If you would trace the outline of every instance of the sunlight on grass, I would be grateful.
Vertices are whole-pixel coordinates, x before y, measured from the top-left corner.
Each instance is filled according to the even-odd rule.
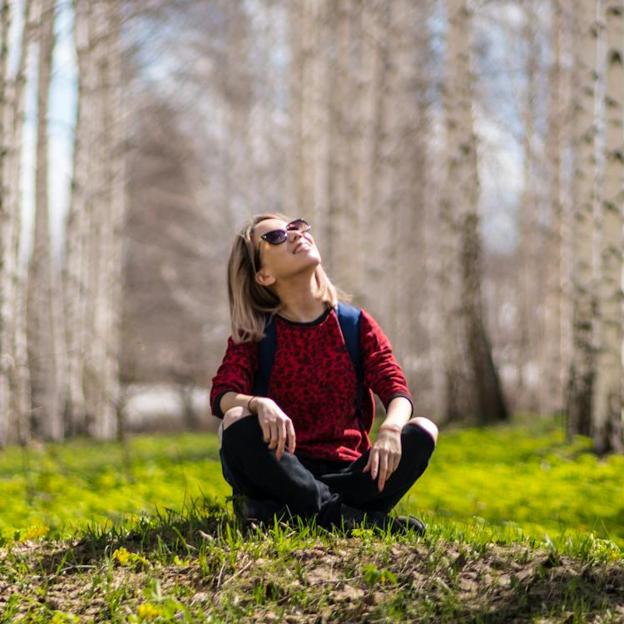
[[[519,425],[443,432],[427,471],[398,506],[397,512],[421,516],[429,525],[429,534],[464,536],[472,541],[507,543],[532,539],[572,550],[587,548],[589,541],[594,551],[609,542],[624,547],[624,503],[621,499],[621,485],[624,474],[624,457],[613,456],[601,461],[591,454],[589,440],[579,438],[568,446],[556,422],[542,420],[537,424],[539,433],[534,433],[525,425]],[[78,529],[99,526],[103,529],[164,509],[182,510],[187,502],[204,496],[223,503],[230,490],[221,475],[216,435],[203,433],[162,436],[137,436],[124,448],[118,444],[76,440],[63,445],[51,444],[26,451],[13,447],[0,452],[0,536],[10,541],[69,535]]]

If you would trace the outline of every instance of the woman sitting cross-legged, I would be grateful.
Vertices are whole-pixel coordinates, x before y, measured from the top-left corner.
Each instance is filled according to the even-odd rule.
[[[220,455],[225,479],[232,485],[236,512],[247,520],[269,521],[277,513],[316,519],[320,527],[372,525],[398,532],[410,528],[422,534],[425,526],[413,516],[393,518],[387,515],[425,470],[437,441],[438,430],[433,422],[423,417],[412,418],[412,401],[405,377],[381,328],[368,312],[338,300],[337,291],[322,268],[320,253],[304,219],[291,219],[278,213],[255,216],[235,239],[228,264],[228,288],[232,330],[222,362],[213,380],[211,403],[214,414],[223,419]],[[373,391],[386,407],[386,416],[372,445],[369,436],[374,416]]]

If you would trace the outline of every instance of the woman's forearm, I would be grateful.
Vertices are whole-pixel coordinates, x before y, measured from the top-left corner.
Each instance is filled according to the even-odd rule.
[[[410,419],[412,411],[412,405],[410,401],[404,397],[400,396],[392,399],[388,406],[385,420],[382,423],[381,427],[397,427],[402,428]]]
[[[224,415],[227,410],[228,410],[234,407],[242,407],[247,408],[250,400],[253,395],[248,395],[239,393],[233,392],[228,392],[223,395],[220,400],[220,407]],[[255,402],[252,405],[252,409]]]

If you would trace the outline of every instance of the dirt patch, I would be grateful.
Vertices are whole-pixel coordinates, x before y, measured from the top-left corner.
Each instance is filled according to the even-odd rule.
[[[150,560],[148,566],[124,566],[111,561],[109,552],[86,562],[83,552],[73,561],[62,562],[58,552],[67,553],[69,544],[24,545],[0,559],[0,615],[13,614],[14,620],[48,610],[75,614],[81,621],[106,620],[115,613],[126,616],[136,612],[140,605],[148,601],[157,608],[182,609],[199,618],[209,613],[227,620],[305,622],[371,622],[389,620],[435,622],[524,622],[543,618],[543,622],[568,622],[582,614],[583,621],[624,622],[624,563],[590,563],[519,545],[493,545],[478,550],[466,544],[422,541],[389,543],[379,540],[335,537],[279,554],[270,539],[242,545],[236,553],[217,545],[166,564],[142,549],[141,556]],[[47,573],[24,573],[26,567]],[[152,594],[146,594],[146,587],[158,587]],[[50,568],[51,560],[58,564],[54,572]]]

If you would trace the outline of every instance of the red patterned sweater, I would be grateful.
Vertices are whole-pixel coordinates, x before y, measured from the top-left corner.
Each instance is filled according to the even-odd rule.
[[[335,310],[329,307],[319,318],[307,323],[292,322],[277,315],[276,320],[276,350],[270,377],[268,394],[293,421],[297,439],[297,452],[319,459],[353,461],[370,447],[369,433],[374,415],[374,404],[370,391],[375,392],[386,408],[393,398],[401,396],[412,400],[405,377],[393,354],[390,342],[374,319],[363,309],[360,324],[360,344],[364,375],[364,383],[367,389],[360,419],[356,413],[357,377],[343,337]],[[220,402],[223,395],[229,391],[250,394],[257,365],[258,342],[251,342],[235,344],[230,336],[222,363],[212,381],[211,402],[213,415],[223,418]]]

